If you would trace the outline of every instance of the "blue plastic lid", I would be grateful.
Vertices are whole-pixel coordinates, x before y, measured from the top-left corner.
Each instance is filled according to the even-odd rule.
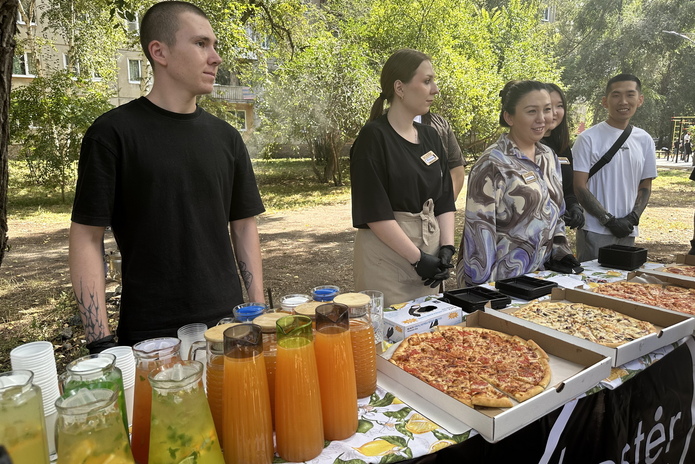
[[[252,306],[247,306],[236,309],[236,319],[240,322],[246,322],[251,321],[262,314],[263,314],[266,308],[264,306],[256,305],[250,305]]]
[[[338,293],[338,289],[328,288],[323,288],[319,289],[316,289],[311,292],[315,301],[332,301]]]

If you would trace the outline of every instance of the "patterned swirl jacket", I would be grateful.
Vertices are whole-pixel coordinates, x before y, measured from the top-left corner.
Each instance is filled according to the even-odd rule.
[[[550,258],[559,259],[571,252],[565,234],[565,227],[562,217],[565,209],[559,160],[550,148],[540,143],[536,143],[536,163],[521,152],[507,134],[503,134],[477,161],[470,172],[465,213],[465,221],[457,268],[457,278],[459,285],[474,285],[518,276],[541,269]]]

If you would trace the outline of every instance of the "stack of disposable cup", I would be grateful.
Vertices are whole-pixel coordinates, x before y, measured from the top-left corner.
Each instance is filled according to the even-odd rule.
[[[55,405],[56,399],[60,397],[60,392],[55,357],[52,343],[45,341],[37,341],[15,347],[10,353],[12,370],[31,370],[34,374],[33,383],[38,386],[41,390],[46,421],[46,431],[48,440],[49,452],[52,455],[56,453],[55,438],[55,422],[58,414]]]
[[[192,323],[180,327],[177,332],[177,336],[181,341],[180,355],[182,360],[188,360],[190,348],[193,343],[197,341],[205,341],[204,334],[208,328],[206,324],[202,323]]]
[[[128,346],[118,346],[106,349],[102,353],[109,353],[116,356],[115,365],[121,370],[125,397],[128,421],[129,426],[132,425],[134,390],[136,365],[132,347]]]

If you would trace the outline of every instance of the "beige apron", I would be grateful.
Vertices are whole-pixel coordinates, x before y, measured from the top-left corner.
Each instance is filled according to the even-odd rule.
[[[438,289],[425,286],[421,278],[410,263],[386,245],[369,229],[358,229],[355,240],[354,251],[354,279],[356,291],[371,289],[382,291],[384,295],[384,302],[386,306],[405,302],[415,298],[436,293]],[[429,198],[423,205],[423,210],[419,213],[394,212],[395,220],[415,245],[425,253],[436,254],[440,246],[440,232],[439,225],[434,214],[434,202]]]

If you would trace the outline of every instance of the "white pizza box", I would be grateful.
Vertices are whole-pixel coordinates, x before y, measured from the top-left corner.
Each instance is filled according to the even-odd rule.
[[[428,332],[438,325],[455,325],[462,322],[463,313],[461,308],[452,304],[436,299],[422,302],[410,302],[397,309],[393,307],[385,308],[383,314],[386,337],[390,342],[394,343],[416,333]]]
[[[683,254],[677,254],[676,257],[676,264],[695,265],[695,255]]]
[[[689,288],[695,288],[695,277],[686,276],[665,271],[666,268],[678,266],[681,264],[669,264],[657,269],[647,270],[639,270],[628,273],[626,279],[629,281],[637,277],[647,275],[651,275],[656,277],[664,283],[669,284],[677,285]]]
[[[695,319],[683,314],[662,310],[652,306],[594,293],[586,290],[554,288],[551,294],[551,301],[561,301],[586,304],[611,309],[631,317],[651,323],[660,331],[624,344],[616,348],[608,347],[577,337],[522,319],[512,316],[520,308],[510,308],[500,311],[500,317],[509,318],[523,325],[527,325],[545,333],[553,334],[576,345],[585,347],[611,358],[612,367],[616,367],[638,358],[666,345],[673,343],[691,334],[695,328]]]
[[[497,442],[589,390],[611,374],[610,358],[589,348],[580,347],[555,336],[547,334],[502,318],[495,314],[478,311],[468,315],[462,325],[486,328],[532,340],[544,349],[549,356],[552,373],[550,383],[544,392],[521,403],[516,403],[512,408],[471,408],[413,376],[388,361],[398,344],[377,357],[378,378],[380,385],[417,411],[453,434],[463,433],[473,428],[489,442]]]

